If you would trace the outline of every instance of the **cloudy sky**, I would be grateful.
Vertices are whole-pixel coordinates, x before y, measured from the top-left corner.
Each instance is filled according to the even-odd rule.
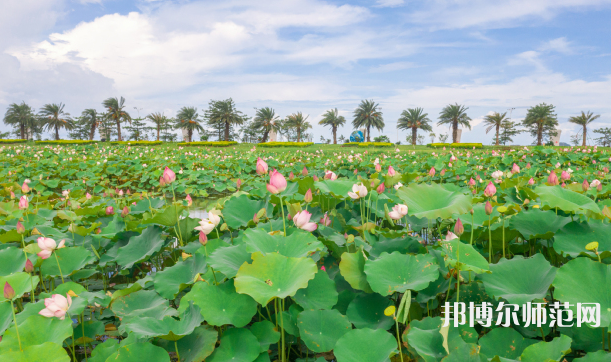
[[[209,101],[233,97],[239,109],[252,117],[255,107],[272,106],[281,117],[299,110],[310,116],[315,141],[331,132],[316,124],[326,110],[337,107],[348,120],[361,99],[374,99],[382,106],[386,127],[382,133],[405,142],[406,132],[396,132],[396,121],[403,109],[422,106],[435,122],[442,107],[455,102],[466,105],[474,126],[472,131],[463,133],[463,142],[491,142],[492,134],[486,135],[481,118],[491,111],[504,112],[513,107],[513,120],[522,120],[528,107],[544,102],[555,104],[563,132],[561,141],[567,142],[579,128],[567,122],[568,117],[590,110],[602,116],[592,127],[611,126],[611,0],[365,0],[343,1],[303,0],[225,0],[221,1],[151,0],[2,0],[0,19],[0,113],[11,103],[24,101],[37,109],[46,103],[64,102],[71,115],[79,115],[84,108],[101,108],[103,98],[123,95],[133,116],[156,112],[172,116],[183,106],[206,108]],[[518,144],[531,144],[531,136],[524,134],[515,139]],[[435,133],[450,133],[447,127],[435,127]],[[348,125],[340,131],[347,136],[353,130]]]

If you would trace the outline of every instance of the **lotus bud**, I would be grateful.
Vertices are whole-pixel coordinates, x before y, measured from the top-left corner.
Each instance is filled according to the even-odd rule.
[[[609,173],[609,168],[608,167],[604,167],[603,170],[604,173]]]
[[[106,207],[105,211],[107,216],[113,215],[114,214],[114,210],[113,206],[110,206]]]
[[[92,195],[87,192],[86,195],[86,199],[89,200],[92,198]]]
[[[445,176],[445,168],[441,170],[440,175],[441,176],[443,176],[441,177]]]
[[[396,175],[396,172],[392,166],[389,166],[388,169],[388,176],[392,176],[391,177]]]
[[[434,167],[431,167],[431,168],[428,173],[429,176],[432,177],[435,175],[436,171]]]
[[[31,190],[28,185],[29,180],[25,180],[27,181],[24,181],[21,188],[23,193],[27,193]]]
[[[461,218],[458,218],[455,224],[454,228],[454,232],[456,235],[461,236],[464,232],[464,227],[460,219]]]
[[[346,239],[346,243],[351,244],[349,243],[353,243],[355,238],[354,235],[350,234],[351,235],[348,235]]]
[[[492,197],[494,196],[496,192],[496,188],[492,182],[489,182],[484,191],[484,195],[487,197]]]
[[[304,165],[302,172],[302,176],[304,176],[304,177],[308,175],[308,171],[306,167]]]
[[[305,192],[304,201],[307,203],[311,203],[313,199],[312,193],[311,189],[308,189],[306,193]]]
[[[166,184],[165,180],[164,179],[162,175],[159,180],[159,183],[160,187],[164,187]],[[106,197],[106,193],[104,193],[105,195]]]
[[[13,191],[11,191],[10,194],[11,199],[15,199],[16,196],[15,195]]]
[[[192,206],[193,201],[190,195],[191,194],[187,194],[186,198],[185,199],[187,203],[187,204],[189,207]]]
[[[21,234],[25,233],[25,228],[21,222],[19,221],[18,220],[16,227],[16,229],[17,233]]]
[[[589,183],[588,183],[587,179],[584,179],[583,183],[582,184],[582,190],[585,192],[587,192],[590,187]]]
[[[549,176],[548,177],[548,184],[555,186],[555,185],[559,185],[559,181],[557,176],[555,172],[553,171],[551,171]]]
[[[566,171],[562,171],[561,176],[561,180],[564,181],[569,180],[570,178],[570,174]]]
[[[287,186],[287,182],[283,175],[278,172],[274,169],[270,178],[270,183],[266,185],[268,192],[272,193],[273,194],[277,194],[285,190]]]
[[[515,163],[514,162],[512,169],[512,173],[519,173],[520,171],[520,167]]]
[[[34,271],[34,267],[32,263],[28,258],[26,261],[26,262],[24,270],[28,273],[32,273]]]
[[[485,212],[487,215],[491,215],[491,214],[493,210],[491,203],[488,201],[486,201],[485,208]]]
[[[220,228],[220,231],[227,231],[228,229],[228,225],[225,223],[223,223]]]
[[[18,209],[24,210],[28,208],[29,206],[29,202],[27,196],[24,195],[20,198],[18,206],[20,208]]]
[[[326,269],[324,265],[320,267],[322,268],[319,270],[326,272]]]
[[[530,169],[531,168],[531,164],[528,162],[526,166],[527,169]]]
[[[472,208],[470,211],[471,216],[472,215],[474,215],[474,211]]]
[[[532,185],[531,186],[535,184],[535,182],[533,178],[531,177],[529,181],[528,180],[528,185]]]
[[[256,167],[256,173],[260,175],[264,175],[267,174],[268,170],[268,166],[266,162],[264,161],[259,157],[257,160]]]
[[[289,180],[293,181],[295,177],[293,172],[291,171],[289,175]]]
[[[259,217],[257,213],[255,213],[253,217],[253,221],[256,225],[259,221]]]
[[[205,246],[207,243],[207,235],[202,231],[200,231],[199,236],[199,242],[203,245]]]
[[[319,221],[321,225],[327,226],[331,225],[331,221],[326,212],[325,212],[324,216]]]
[[[4,286],[4,298],[8,300],[10,300],[14,299],[16,294],[14,290],[8,282],[6,282]]]
[[[124,194],[123,190],[119,190],[118,193],[119,196],[123,196]]]
[[[358,169],[355,169],[353,173],[355,174],[353,175],[357,175],[358,171]]]
[[[596,188],[598,192],[601,192],[602,190],[602,183],[599,183]]]
[[[124,218],[129,214],[129,210],[127,206],[126,206],[122,209],[121,216],[122,217]]]
[[[166,185],[171,183],[175,181],[176,180],[176,176],[174,172],[166,166],[166,167],[164,170],[162,177]]]
[[[471,177],[468,183],[468,186],[472,187],[476,185],[476,181]]]
[[[315,175],[314,174],[313,179],[315,182],[319,181],[319,178]]]
[[[380,164],[376,164],[375,167],[376,172],[381,172],[381,166]]]
[[[377,188],[377,190],[376,188],[377,193],[381,195],[383,192],[384,194],[385,189],[385,185],[384,183],[380,183],[380,184]]]

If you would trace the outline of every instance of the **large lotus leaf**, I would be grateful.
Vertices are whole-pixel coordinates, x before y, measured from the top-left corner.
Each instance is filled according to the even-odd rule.
[[[404,254],[411,253],[419,253],[423,248],[418,239],[414,237],[407,236],[407,237],[402,236],[397,238],[391,239],[381,237],[378,242],[374,244],[369,252],[370,255],[377,258],[384,252],[388,253],[392,253],[396,251],[400,252]]]
[[[0,303],[0,335],[2,335],[7,328],[13,323],[13,317],[12,312],[13,310],[9,301],[5,301],[5,302]],[[33,303],[28,303],[31,304]]]
[[[298,230],[287,236],[279,235],[270,235],[266,230],[260,229],[247,229],[244,233],[244,241],[247,246],[247,252],[251,253],[258,252],[264,255],[271,253],[278,253],[284,256],[298,258],[310,255],[317,251],[323,250],[324,246],[315,236],[308,232]]]
[[[51,342],[47,342],[39,345],[31,345],[28,347],[24,347],[23,351],[20,351],[18,347],[16,351],[3,353],[0,354],[0,362],[47,362],[51,361],[56,362],[70,362],[71,360],[66,351],[61,345]]]
[[[97,345],[93,350],[89,359],[90,362],[104,362],[119,349],[120,345],[116,339],[109,339],[102,343]]]
[[[332,194],[332,195],[343,199],[348,197],[348,192],[351,191],[353,186],[355,182],[351,180],[348,181],[344,180],[325,180],[321,181],[314,182],[314,188],[319,190],[325,194]]]
[[[22,323],[17,326],[22,348],[26,348],[30,346],[42,345],[47,342],[52,342],[61,345],[66,338],[72,336],[72,321],[66,317],[63,321],[57,318],[48,318],[38,315],[34,315],[29,317]],[[0,344],[0,355],[10,352],[18,351],[20,350],[18,337],[14,325],[6,331]]]
[[[488,358],[482,353],[480,353],[480,349],[477,345],[473,344],[466,344],[461,345],[455,350],[451,351],[449,355],[442,360],[442,362],[487,362]]]
[[[439,276],[439,266],[434,257],[428,254],[409,255],[398,252],[393,252],[392,254],[382,253],[378,259],[366,261],[364,270],[367,276],[367,280],[374,291],[384,296],[392,294],[396,292],[402,293],[408,290],[418,291],[424,289]]]
[[[553,209],[557,208],[566,212],[578,212],[585,213],[586,209],[596,214],[601,214],[601,211],[593,200],[586,196],[581,194],[561,187],[553,186],[537,186],[534,191],[539,197],[542,203],[543,204],[548,205]]]
[[[293,298],[299,305],[305,309],[331,309],[338,301],[338,293],[336,289],[335,281],[331,280],[326,272],[326,271],[319,270],[313,279],[309,281],[307,288],[298,290]]]
[[[306,288],[309,280],[313,279],[317,271],[316,263],[311,258],[293,258],[274,253],[268,254],[264,256],[259,253],[252,254],[253,264],[244,264],[240,268],[235,279],[235,286],[238,293],[251,295],[258,303],[265,305],[275,297],[282,299],[294,295],[298,289]]]
[[[139,290],[139,291],[119,297],[111,303],[111,310],[117,315],[122,318],[129,317],[152,317],[160,319],[166,316],[170,316],[177,315],[176,310],[169,306],[169,301],[161,297],[155,291]]]
[[[236,293],[233,280],[229,280],[221,284],[217,285],[200,282],[196,283],[192,288],[181,300],[181,304],[179,310],[183,310],[187,306],[189,301],[193,301],[195,305],[199,306],[201,314],[210,325],[219,326],[231,324],[239,328],[243,327],[249,323],[257,311],[257,303],[248,295],[240,294]]]
[[[350,321],[354,324],[356,328],[387,329],[394,324],[392,317],[386,316],[384,314],[384,310],[392,303],[389,299],[376,293],[370,294],[360,294],[350,302],[346,314]]]
[[[562,335],[562,336],[555,338],[550,342],[546,342],[542,341],[527,347],[523,352],[521,356],[521,362],[541,362],[562,361],[562,357],[563,357],[570,352],[571,340],[568,336]]]
[[[480,338],[479,343],[481,347],[481,353],[490,358],[497,356],[509,359],[518,360],[525,348],[539,341],[536,340],[524,338],[521,334],[512,328],[495,328]]]
[[[187,362],[199,362],[205,360],[214,350],[218,337],[218,333],[212,326],[204,325],[194,329],[193,333],[190,334],[181,339],[177,342],[178,350],[182,361]]]
[[[571,327],[557,327],[558,333],[569,336],[572,339],[571,350],[581,350],[587,352],[593,352],[598,350],[601,348],[603,331],[602,328],[591,328],[583,326],[578,327],[575,322]]]
[[[229,278],[234,278],[241,265],[245,263],[252,263],[251,253],[247,252],[245,244],[231,246],[218,248],[214,252],[210,253],[207,260],[209,265]]]
[[[510,303],[519,305],[523,305],[536,299],[544,298],[555,276],[557,271],[545,258],[542,254],[536,254],[534,257],[527,258],[517,255],[512,259],[502,259],[496,264],[490,264],[491,274],[485,274],[478,276],[482,280],[488,294],[497,298],[504,298]]]
[[[470,211],[459,215],[454,215],[453,218],[456,219],[460,218],[461,222],[465,225],[469,225],[473,224],[475,228],[489,225],[488,224],[490,219],[494,222],[495,218],[497,218],[500,214],[495,207],[490,216],[486,214],[485,209],[485,203],[479,203],[472,206],[473,215],[471,215]],[[468,231],[466,235],[470,235]]]
[[[142,224],[147,224],[152,223],[161,225],[171,227],[176,225],[183,208],[182,206],[169,206],[159,212],[159,211],[151,218],[142,220]]]
[[[194,279],[197,274],[204,274],[207,269],[205,256],[196,252],[193,256],[183,261],[179,262],[173,266],[155,274],[154,279],[154,288],[161,296],[167,299],[173,299],[181,291],[194,282]]]
[[[342,336],[337,342],[334,350],[334,354],[337,358],[337,362],[352,362],[356,361],[379,362],[384,362],[389,361],[390,354],[397,348],[397,343],[391,334],[382,329],[373,330],[365,328],[352,330]]]
[[[609,223],[606,224],[601,221],[591,219],[587,222],[580,222],[576,221],[568,223],[555,234],[553,247],[557,252],[575,258],[582,253],[587,254],[594,258],[594,254],[586,250],[584,246],[593,241],[597,241],[599,244],[598,250],[601,252],[607,252],[611,251],[611,233],[609,233]]]
[[[339,264],[340,273],[350,285],[354,289],[362,290],[368,293],[372,293],[373,291],[367,280],[367,276],[364,271],[365,263],[365,258],[362,252],[350,253],[345,252],[341,256],[341,260]]]
[[[472,204],[472,199],[471,195],[466,195],[460,192],[453,192],[446,189],[438,184],[429,185],[425,184],[410,184],[409,186],[400,188],[397,192],[397,196],[402,199],[409,209],[409,215],[421,218],[425,217],[429,219],[433,219],[440,218],[444,219],[451,218],[453,214],[463,214],[471,210]]]
[[[86,321],[82,324],[80,323],[76,326],[75,326],[73,331],[75,340],[75,344],[91,343],[95,340],[96,336],[102,336],[105,332],[105,327],[103,322],[93,320],[95,321]]]
[[[260,346],[257,339],[249,330],[241,328],[234,328],[226,330],[220,340],[220,345],[206,360],[206,362],[224,362],[228,361],[237,362],[252,362],[260,355]]]
[[[601,350],[600,350],[596,352],[592,352],[588,353],[583,357],[575,359],[572,361],[579,362],[611,362],[611,353],[606,352]]]
[[[315,352],[327,352],[335,348],[335,344],[341,337],[352,329],[352,325],[348,318],[336,310],[311,310],[301,312],[298,317],[298,326],[301,338],[309,349]]]
[[[204,321],[197,306],[194,306],[190,303],[183,313],[180,314],[180,321],[171,316],[167,316],[162,319],[151,317],[145,317],[131,318],[121,324],[119,330],[134,334],[136,338],[149,338],[161,336],[165,339],[175,341],[193,332],[193,330]]]
[[[408,343],[409,348],[420,356],[421,359],[426,362],[437,362],[447,355],[447,352],[444,346],[444,337],[440,332],[440,328],[443,322],[440,316],[435,318],[427,317],[422,320],[418,320],[410,322],[410,328],[405,330],[403,337],[403,340]]]
[[[122,346],[113,354],[107,358],[106,362],[133,362],[137,361],[156,362],[171,362],[168,353],[162,348],[147,342],[138,342]]]
[[[262,353],[268,351],[270,345],[278,342],[281,336],[273,323],[264,319],[263,321],[253,323],[249,330],[257,337],[259,342]]]
[[[518,213],[509,218],[509,228],[516,230],[527,240],[536,238],[547,239],[553,237],[556,232],[570,222],[571,218],[556,215],[555,211],[549,210],[532,209]]]
[[[600,326],[605,328],[609,326],[611,322],[611,289],[605,287],[611,279],[611,266],[594,261],[588,258],[576,258],[563,265],[558,271],[553,282],[554,290],[554,298],[562,302],[569,302],[574,316],[577,316],[577,303],[599,303],[600,307]]]
[[[31,276],[25,272],[19,272],[6,276],[0,277],[0,288],[3,289],[6,283],[9,283],[15,292],[15,298],[19,298],[23,296],[26,292],[30,292],[32,290],[32,286],[37,287],[39,280],[39,276]],[[8,300],[4,298],[4,294],[0,294],[0,303],[7,301]]]
[[[116,259],[117,263],[125,268],[130,268],[135,264],[146,260],[156,252],[160,250],[166,240],[162,236],[162,229],[158,226],[155,225],[145,228],[140,235],[131,237],[127,245],[119,249]]]
[[[471,271],[480,274],[489,272],[489,266],[488,262],[472,245],[461,242],[459,239],[454,239],[447,242],[442,242],[444,255],[446,259],[444,264],[453,268],[458,264],[461,271]]]
[[[252,200],[246,195],[241,195],[239,196],[230,198],[224,205],[223,214],[224,220],[230,228],[235,229],[242,227],[247,226],[250,221],[252,221],[254,216],[258,211],[267,206],[265,200]],[[269,215],[271,215],[271,210],[267,210]]]
[[[75,247],[68,247],[55,250],[53,255],[43,261],[41,268],[43,274],[50,276],[59,276],[60,274],[57,263],[56,256],[60,263],[62,276],[68,276],[74,272],[81,269],[96,260],[96,258],[91,251],[80,246]]]
[[[4,276],[22,271],[23,271],[26,262],[26,258],[24,253],[21,249],[13,247],[7,247],[7,248],[0,250],[0,276]]]

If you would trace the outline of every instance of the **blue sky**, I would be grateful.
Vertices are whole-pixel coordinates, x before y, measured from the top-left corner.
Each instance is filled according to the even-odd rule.
[[[102,111],[101,100],[111,96],[125,96],[129,110],[141,107],[140,116],[156,111],[172,116],[183,106],[206,107],[210,99],[234,98],[239,109],[252,116],[256,107],[272,106],[281,117],[300,110],[310,116],[315,141],[331,132],[316,124],[326,110],[337,107],[348,120],[361,99],[375,99],[383,109],[386,127],[382,133],[404,142],[408,132],[396,132],[396,121],[403,109],[422,106],[435,123],[442,107],[455,102],[468,106],[474,129],[464,131],[462,141],[490,143],[493,135],[485,133],[481,118],[490,112],[514,108],[513,120],[522,120],[528,107],[544,102],[556,105],[564,143],[580,130],[566,119],[588,109],[602,116],[592,127],[611,126],[611,0],[508,0],[501,2],[485,0],[391,0],[365,1],[279,0],[257,1],[236,0],[214,1],[38,0],[4,0],[0,20],[0,56],[0,113],[11,103],[25,101],[37,109],[46,103],[63,102],[73,116],[92,106]],[[531,144],[529,134],[518,135],[515,144]],[[450,134],[449,128],[434,126],[434,132]],[[352,128],[346,125],[340,132],[347,136]]]

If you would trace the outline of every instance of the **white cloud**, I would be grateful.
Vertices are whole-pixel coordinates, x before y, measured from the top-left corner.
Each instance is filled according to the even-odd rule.
[[[571,54],[574,52],[571,46],[571,42],[570,44],[565,37],[560,37],[562,38],[557,38],[544,43],[540,48],[540,50],[545,51],[553,51],[564,54]]]
[[[369,70],[373,73],[377,73],[392,72],[407,69],[417,67],[417,63],[411,62],[402,61],[400,62],[395,62],[384,64],[374,67]]]
[[[403,0],[377,0],[375,4],[379,7],[395,7],[403,5],[406,2]]]

